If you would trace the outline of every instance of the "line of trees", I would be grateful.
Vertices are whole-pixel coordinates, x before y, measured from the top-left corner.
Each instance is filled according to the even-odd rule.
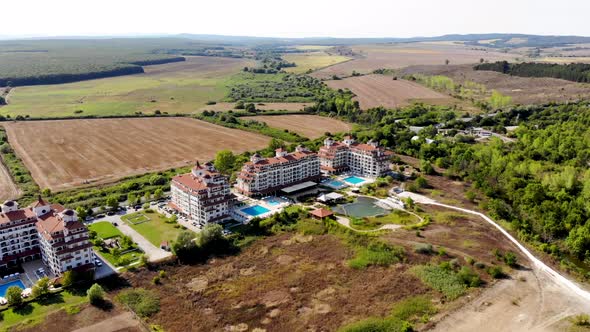
[[[531,62],[517,63],[509,63],[506,61],[499,61],[494,63],[483,63],[475,66],[474,70],[481,70],[494,71],[515,76],[524,77],[547,77],[563,79],[576,82],[589,83],[590,81],[590,64],[577,63],[565,64],[535,63]]]

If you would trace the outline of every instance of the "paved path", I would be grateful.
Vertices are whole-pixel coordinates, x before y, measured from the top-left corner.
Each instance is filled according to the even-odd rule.
[[[533,266],[537,272],[542,273],[546,277],[564,289],[571,296],[575,296],[581,299],[586,303],[590,303],[590,292],[582,288],[578,284],[563,276],[544,263],[536,257],[525,247],[508,232],[490,218],[482,213],[450,205],[439,203],[432,199],[418,194],[408,192],[404,192],[399,195],[399,197],[411,197],[415,202],[419,203],[439,206],[479,216],[499,230],[503,235],[516,245],[521,252],[533,263]]]
[[[74,330],[73,332],[113,332],[128,328],[135,327],[139,325],[139,321],[134,318],[133,313],[127,312],[122,314],[115,316],[100,322],[86,327]]]
[[[395,230],[402,227],[401,225],[392,224],[388,224],[384,225],[379,228],[372,230],[359,230],[354,228],[350,226],[350,221],[348,218],[340,216],[336,216],[336,221],[340,224],[348,228],[357,232],[375,232],[383,230]]]

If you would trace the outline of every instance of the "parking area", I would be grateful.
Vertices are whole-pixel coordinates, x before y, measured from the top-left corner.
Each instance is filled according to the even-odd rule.
[[[108,261],[104,260],[99,254],[95,253],[94,254],[94,259],[96,268],[95,269],[94,279],[97,280],[114,274],[117,273],[116,268],[108,263]]]
[[[30,284],[34,284],[40,279],[46,276],[50,278],[54,277],[49,270],[48,270],[40,259],[32,261],[23,263],[22,267],[24,271],[24,274],[27,280]]]

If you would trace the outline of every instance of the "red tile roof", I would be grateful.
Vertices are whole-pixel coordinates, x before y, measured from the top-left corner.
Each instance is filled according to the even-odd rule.
[[[334,214],[333,212],[324,208],[320,208],[310,212],[313,216],[315,216],[319,218],[323,218],[331,216]]]

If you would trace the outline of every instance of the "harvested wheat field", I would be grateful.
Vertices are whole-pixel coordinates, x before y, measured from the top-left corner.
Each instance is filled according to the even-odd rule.
[[[268,126],[282,129],[286,129],[312,139],[320,137],[326,132],[336,133],[339,132],[346,132],[352,130],[352,125],[336,119],[313,115],[276,115],[272,116],[262,116],[244,117],[240,119],[246,119],[255,120],[261,122],[265,122]]]
[[[327,81],[327,85],[334,89],[349,89],[356,95],[355,99],[358,100],[362,109],[367,109],[380,106],[391,108],[395,108],[409,104],[413,101],[421,101],[433,104],[442,104],[454,102],[452,98],[446,95],[437,92],[416,83],[401,79],[393,80],[391,76],[379,75],[366,75],[364,76],[352,77],[341,80]]]
[[[211,160],[219,149],[230,149],[236,153],[263,148],[268,144],[269,138],[261,135],[223,127],[190,118],[141,118],[137,119],[108,119],[19,122],[7,124],[6,128],[10,143],[30,171],[40,187],[57,191],[88,184],[94,184],[114,181],[126,176],[133,175],[187,165],[197,160]]]
[[[4,165],[0,161],[0,202],[11,199],[17,199],[20,195],[20,191],[12,179],[8,171]]]
[[[445,64],[445,60],[449,60],[450,64],[474,64],[478,62],[482,59],[492,62],[502,60],[510,61],[520,56],[519,54],[502,53],[491,49],[487,50],[481,48],[473,49],[467,46],[458,44],[422,43],[404,43],[400,44],[393,44],[363,45],[353,46],[352,49],[357,58],[355,60],[337,64],[317,71],[310,75],[319,78],[329,78],[334,75],[341,76],[350,76],[353,71],[361,73],[369,73],[374,70],[382,68],[389,69],[397,69],[414,65],[434,65]]]

